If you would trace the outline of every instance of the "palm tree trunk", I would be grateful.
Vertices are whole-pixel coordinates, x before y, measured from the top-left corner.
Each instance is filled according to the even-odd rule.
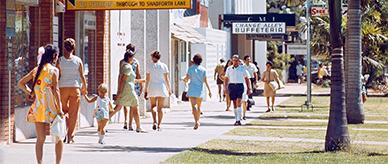
[[[346,57],[347,61],[345,61],[347,70],[352,70],[346,72],[346,77],[347,81],[346,88],[346,105],[347,119],[349,124],[362,124],[364,121],[364,116],[363,107],[361,99],[361,88],[362,84],[361,79],[362,68],[361,63],[361,0],[350,0],[349,3],[348,16],[347,43],[347,52]]]
[[[341,32],[341,23],[342,19],[341,6],[341,1],[337,0],[329,0],[330,31],[330,37],[332,49],[332,59],[331,57],[332,65],[332,73],[331,80],[332,84],[331,87],[330,108],[329,121],[326,134],[325,149],[326,151],[349,150],[350,144],[350,140],[347,125],[345,102],[344,71]]]

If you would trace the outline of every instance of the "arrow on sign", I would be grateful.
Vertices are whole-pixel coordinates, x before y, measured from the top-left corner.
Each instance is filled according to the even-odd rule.
[[[75,0],[68,0],[68,2],[72,4],[74,7],[75,5]]]

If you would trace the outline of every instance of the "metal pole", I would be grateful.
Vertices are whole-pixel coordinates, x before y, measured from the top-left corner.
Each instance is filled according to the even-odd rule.
[[[11,134],[12,136],[11,131],[12,133],[11,124],[11,112],[12,108],[11,107],[12,104],[11,99],[11,88],[12,90],[11,86],[12,82],[11,84],[11,77],[12,71],[11,73],[11,68],[9,68],[8,74],[9,78],[8,83],[8,144],[12,143],[11,142]]]
[[[311,27],[310,14],[311,4],[311,0],[307,0],[306,6],[306,10],[307,28],[307,40],[306,44],[307,48],[307,100],[305,106],[306,104],[307,108],[308,110],[311,106],[311,49],[310,45],[311,39]]]

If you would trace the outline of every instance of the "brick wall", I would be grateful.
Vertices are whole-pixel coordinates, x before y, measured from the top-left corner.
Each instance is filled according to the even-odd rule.
[[[8,133],[8,125],[7,127],[8,121],[8,80],[7,53],[6,48],[7,46],[5,28],[6,30],[6,2],[4,1],[0,1],[0,78],[3,79],[0,83],[1,84],[0,93],[0,143],[3,143],[7,141],[6,133]]]
[[[41,10],[39,25],[40,25],[40,40],[39,45],[41,45],[52,44],[53,40],[52,33],[53,35],[53,28],[52,30],[53,24],[53,8],[54,0],[40,0],[40,4],[39,6]]]
[[[97,34],[96,41],[96,62],[95,69],[91,69],[96,71],[94,74],[97,76],[92,80],[96,80],[96,84],[98,85],[101,83],[105,83],[109,85],[110,73],[109,67],[110,63],[109,61],[110,57],[109,58],[110,50],[110,30],[109,28],[110,26],[109,11],[96,11],[96,30]]]
[[[96,76],[94,70],[95,66],[94,65],[96,58],[96,54],[95,49],[96,51],[96,46],[95,39],[89,39],[88,44],[88,54],[89,64],[88,62],[89,68],[88,85],[88,92],[91,93],[97,93],[97,83],[94,77]],[[96,36],[96,31],[94,30],[87,30],[88,37],[91,38],[95,38]]]
[[[75,38],[75,15],[76,17],[75,11],[73,11],[67,10],[64,14],[64,38]]]

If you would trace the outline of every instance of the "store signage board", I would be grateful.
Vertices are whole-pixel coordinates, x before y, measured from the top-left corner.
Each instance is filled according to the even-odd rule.
[[[246,37],[247,40],[251,40],[266,41],[284,41],[285,34],[247,34]]]
[[[312,7],[311,10],[311,16],[328,16],[329,14],[328,8],[324,7]]]
[[[39,0],[16,0],[16,3],[19,3],[29,5],[36,6],[34,5],[39,5]]]
[[[191,0],[67,0],[66,6],[68,11],[69,10],[142,10],[163,9],[190,9],[191,7]]]
[[[232,33],[235,34],[285,34],[286,32],[286,23],[284,22],[237,22],[232,24]]]
[[[287,47],[287,54],[298,55],[306,55],[307,53],[307,46],[303,44],[288,44]]]
[[[273,13],[269,13],[267,14],[225,14],[223,15],[223,19],[224,25],[228,27],[232,26],[233,23],[238,22],[285,22],[286,26],[295,26],[296,24],[296,18],[295,14],[283,14]]]

